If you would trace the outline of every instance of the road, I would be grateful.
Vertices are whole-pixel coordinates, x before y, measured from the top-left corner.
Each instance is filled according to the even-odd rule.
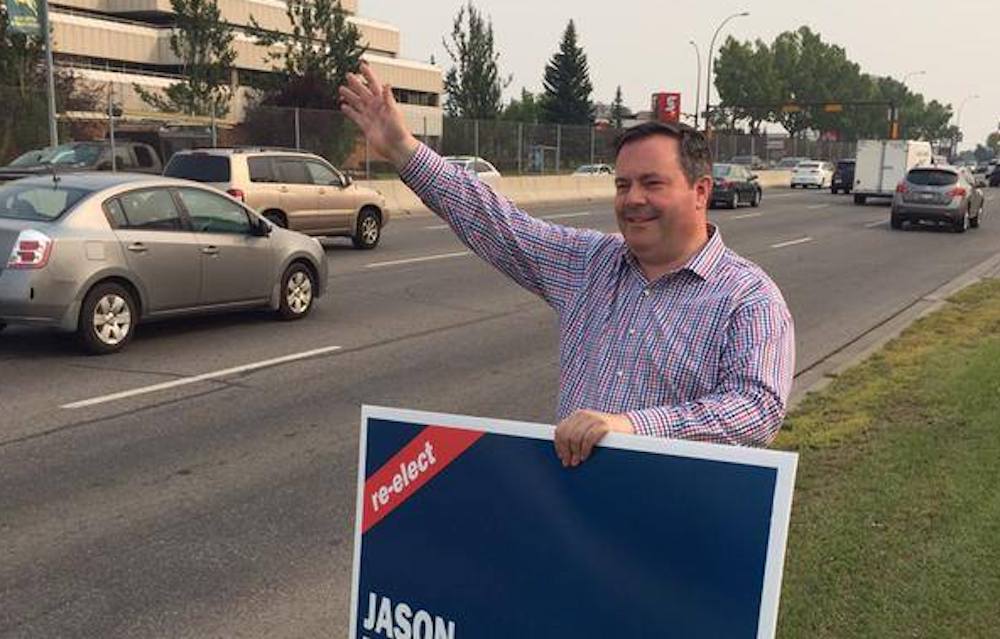
[[[263,313],[247,313],[142,326],[126,352],[105,358],[81,357],[69,338],[13,327],[0,335],[0,410],[0,637],[343,637],[348,619],[359,412],[362,403],[544,422],[554,419],[557,373],[555,322],[548,308],[470,255],[434,217],[394,219],[376,251],[354,252],[346,241],[328,241],[332,291],[305,322],[280,323]],[[766,268],[784,292],[797,323],[798,372],[804,370],[1000,249],[1000,190],[992,189],[983,227],[963,234],[927,229],[890,231],[885,206],[854,207],[844,195],[771,189],[760,208],[710,212],[728,245]],[[564,224],[613,230],[613,216],[608,202],[540,209],[535,213]]]

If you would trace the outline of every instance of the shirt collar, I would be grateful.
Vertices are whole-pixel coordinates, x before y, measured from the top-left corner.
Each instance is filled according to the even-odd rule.
[[[715,224],[707,223],[709,238],[705,245],[686,262],[684,266],[674,272],[689,271],[707,281],[717,272],[723,257],[726,247],[722,239],[721,232]],[[622,264],[639,269],[639,265],[627,246],[623,244]]]

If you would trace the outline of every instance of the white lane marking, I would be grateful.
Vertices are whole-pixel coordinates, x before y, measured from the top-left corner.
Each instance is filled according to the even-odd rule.
[[[371,263],[364,266],[367,268],[376,268],[403,264],[416,263],[434,260],[444,259],[469,255],[472,254],[468,251],[459,252],[435,255],[406,259],[392,261]]]
[[[762,216],[764,214],[757,212],[759,213],[751,213],[732,216],[728,218],[733,220],[753,218]]]
[[[771,245],[771,248],[777,249],[800,244],[810,242],[814,239],[810,237],[806,237],[798,239]]]
[[[887,220],[882,220],[874,222],[866,224],[865,223],[865,228],[873,228],[887,224]]]
[[[556,214],[541,216],[541,219],[549,220],[556,219],[563,219],[568,218],[583,217],[592,215],[594,213],[587,211],[589,212],[578,212],[572,213]]]
[[[59,406],[64,409],[77,409],[170,389],[205,381],[275,366],[340,350],[342,346],[330,346],[239,366],[143,387],[70,403]]]
[[[424,230],[439,230],[451,228],[446,224],[441,224],[439,225],[426,226],[425,225]]]
[[[798,194],[796,193],[778,193],[774,194],[768,193],[768,199],[776,198],[780,198],[791,197]]]
[[[830,204],[822,204],[818,205],[813,205],[805,207],[809,210],[815,210],[827,208],[831,206]]]

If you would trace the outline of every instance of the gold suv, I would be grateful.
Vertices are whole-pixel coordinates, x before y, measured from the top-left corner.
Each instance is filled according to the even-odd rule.
[[[356,249],[372,249],[378,244],[382,229],[389,220],[384,197],[375,190],[354,184],[350,177],[340,172],[318,155],[294,150],[258,148],[210,148],[180,151],[173,156],[164,170],[164,175],[198,181],[212,186],[242,201],[272,222],[282,227],[315,236],[345,236],[351,238]]]

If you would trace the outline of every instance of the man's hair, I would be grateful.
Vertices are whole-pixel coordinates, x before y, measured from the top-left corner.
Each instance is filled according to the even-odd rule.
[[[704,135],[689,125],[678,123],[651,121],[627,128],[615,139],[614,146],[617,158],[624,146],[630,143],[657,135],[661,135],[678,140],[679,156],[682,169],[690,187],[703,176],[712,175],[712,160],[710,148]]]

